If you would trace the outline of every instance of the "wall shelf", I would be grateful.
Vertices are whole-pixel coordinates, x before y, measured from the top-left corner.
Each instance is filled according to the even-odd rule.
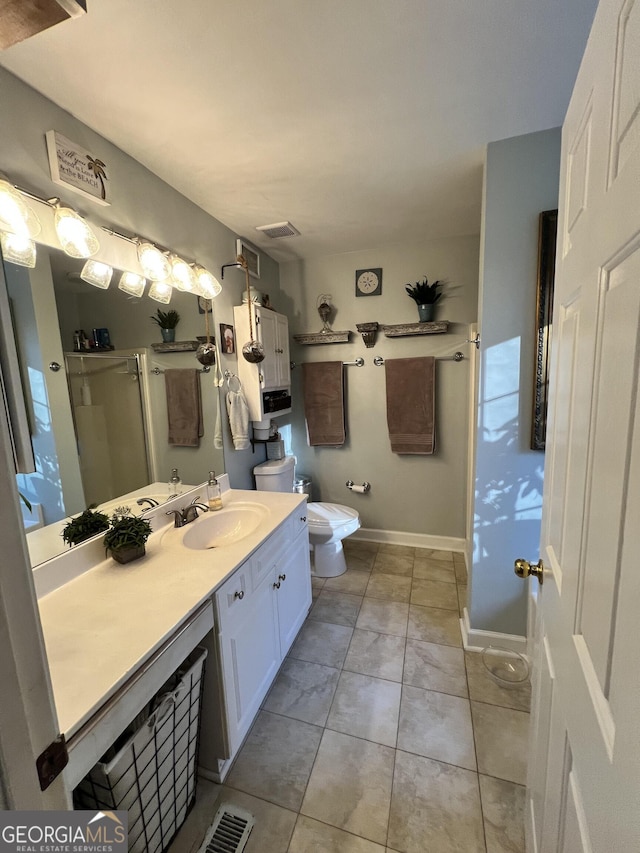
[[[302,345],[331,344],[349,342],[349,338],[352,333],[349,329],[344,331],[335,331],[293,335],[293,340]]]
[[[196,351],[200,343],[196,340],[190,340],[188,341],[182,341],[155,343],[151,344],[153,351],[159,353],[184,352]]]
[[[380,328],[384,333],[386,337],[399,337],[446,333],[448,330],[449,321],[434,321],[432,322],[424,322],[387,325],[382,324]]]

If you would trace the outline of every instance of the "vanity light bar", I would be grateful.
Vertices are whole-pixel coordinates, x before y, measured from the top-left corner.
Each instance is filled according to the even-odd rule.
[[[61,249],[71,257],[87,259],[99,253],[100,244],[91,226],[80,214],[57,198],[46,198],[14,184],[0,171],[0,232],[7,260],[30,267],[34,265],[36,249],[33,239],[42,231],[38,217],[24,199],[32,199],[54,210],[54,224]],[[153,289],[153,299],[167,303],[171,297],[166,288],[176,288],[212,300],[223,290],[220,281],[204,267],[196,262],[186,261],[171,250],[135,235],[130,236],[111,228],[103,226],[105,232],[137,246],[138,261],[144,275],[125,270],[118,286],[129,292],[140,292],[142,281],[148,280],[159,285]],[[86,279],[95,286],[105,288],[109,286],[105,268],[100,282]]]

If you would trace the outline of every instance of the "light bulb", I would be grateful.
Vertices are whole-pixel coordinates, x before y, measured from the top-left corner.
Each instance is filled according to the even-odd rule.
[[[153,282],[148,292],[148,296],[156,301],[167,305],[171,300],[173,288],[167,281],[162,281],[160,282]]]
[[[41,232],[41,225],[36,215],[25,201],[21,193],[6,180],[0,178],[0,229],[25,237],[35,238]]]
[[[101,289],[106,289],[109,287],[113,273],[113,269],[110,265],[90,259],[86,261],[81,273],[80,277],[86,282]]]
[[[214,298],[222,291],[222,287],[218,280],[205,268],[196,264],[193,268],[196,278],[200,295],[208,299]]]
[[[143,294],[147,279],[135,273],[124,271],[118,284],[118,288],[132,296],[141,297]]]
[[[183,260],[176,255],[172,255],[168,258],[171,264],[171,280],[173,285],[180,291],[195,293],[197,289],[197,282],[195,274],[192,268]]]
[[[152,282],[158,282],[166,280],[171,275],[171,265],[166,255],[155,246],[148,242],[143,242],[138,244],[137,250],[138,258],[145,276]]]
[[[58,206],[55,210],[55,215],[54,219],[57,236],[65,253],[72,257],[81,258],[87,258],[96,254],[99,250],[99,242],[87,222],[72,209]]]
[[[36,264],[36,247],[34,241],[27,235],[4,232],[0,232],[0,242],[4,259],[12,263],[30,268],[34,268]]]

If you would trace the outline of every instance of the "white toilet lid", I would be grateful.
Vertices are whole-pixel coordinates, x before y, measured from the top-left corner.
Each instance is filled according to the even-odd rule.
[[[337,504],[320,502],[312,502],[307,504],[307,516],[310,523],[320,527],[334,527],[359,518],[359,513],[352,508]]]

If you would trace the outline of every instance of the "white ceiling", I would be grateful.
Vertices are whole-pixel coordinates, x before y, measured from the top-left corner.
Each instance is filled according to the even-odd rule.
[[[239,0],[89,0],[88,15],[55,27],[0,54],[0,63],[131,155],[236,232],[281,260],[367,249],[382,243],[479,233],[483,147],[487,142],[561,125],[595,9],[597,0]],[[254,227],[290,219],[302,236],[273,241],[259,234]]]

